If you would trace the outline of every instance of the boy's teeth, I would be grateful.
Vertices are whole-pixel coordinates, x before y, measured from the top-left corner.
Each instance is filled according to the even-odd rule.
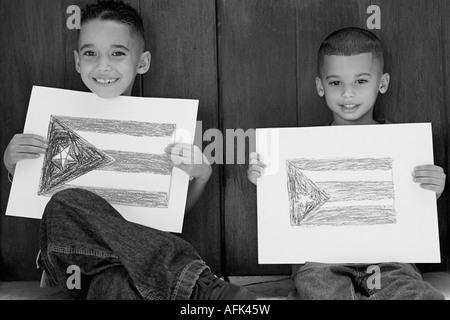
[[[96,79],[96,81],[102,84],[109,84],[114,82],[118,79]]]

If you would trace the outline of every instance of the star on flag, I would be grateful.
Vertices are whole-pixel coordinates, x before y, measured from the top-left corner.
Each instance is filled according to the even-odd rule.
[[[72,145],[65,146],[67,147],[59,146],[60,151],[52,159],[52,163],[56,166],[57,166],[59,170],[63,170],[71,164],[77,163],[77,162],[71,155],[72,149]]]

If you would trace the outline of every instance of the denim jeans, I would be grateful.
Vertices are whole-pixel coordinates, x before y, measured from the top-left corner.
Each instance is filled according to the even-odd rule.
[[[47,204],[41,222],[40,246],[41,251],[39,264],[63,290],[77,297],[92,299],[144,299],[148,300],[169,299],[189,299],[196,281],[203,270],[210,269],[188,242],[170,233],[157,230],[127,221],[104,199],[88,191],[80,189],[68,189],[55,194]],[[68,288],[67,283],[72,273],[67,270],[72,265],[77,266],[81,272],[81,286],[80,290]]]
[[[415,265],[402,263],[381,263],[374,265],[379,267],[379,285],[377,289],[370,277],[374,274],[368,270],[369,265],[363,266],[336,265],[324,264],[309,264],[307,263],[292,277],[295,285],[295,290],[289,294],[289,299],[329,300],[386,300],[390,299],[413,300],[440,300],[445,299],[443,295],[422,279],[422,277]]]

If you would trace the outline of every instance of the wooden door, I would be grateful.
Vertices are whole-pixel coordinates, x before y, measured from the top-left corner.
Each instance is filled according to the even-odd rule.
[[[258,265],[256,187],[246,179],[247,155],[252,149],[252,129],[259,127],[317,126],[326,124],[332,119],[323,99],[316,94],[314,79],[316,75],[316,53],[323,38],[334,30],[347,26],[367,27],[367,21],[373,13],[367,10],[373,4],[380,9],[380,29],[371,30],[384,42],[386,71],[392,76],[388,93],[379,96],[375,110],[376,117],[398,122],[432,122],[433,130],[435,163],[448,172],[450,85],[450,0],[344,0],[132,0],[131,4],[141,12],[146,30],[147,49],[152,52],[152,64],[149,72],[136,81],[133,93],[138,96],[185,98],[199,99],[199,121],[197,144],[204,148],[211,143],[202,136],[209,129],[219,129],[224,134],[241,129],[249,135],[244,163],[240,163],[234,135],[224,139],[223,159],[233,158],[234,163],[213,164],[213,175],[204,196],[185,220],[184,231],[180,236],[190,241],[214,272],[223,275],[249,275],[290,273],[290,265]],[[71,5],[81,6],[95,0],[48,0],[42,1],[4,0],[0,7],[0,98],[0,147],[3,152],[14,133],[22,132],[32,85],[39,85],[87,91],[74,67],[73,52],[76,48],[77,31],[66,28],[67,8]],[[1,210],[0,223],[0,280],[30,280],[40,278],[34,262],[39,246],[39,220],[5,217],[10,186],[3,164],[0,171]],[[442,264],[419,265],[424,270],[450,270],[449,226],[449,198],[446,191],[438,203]]]

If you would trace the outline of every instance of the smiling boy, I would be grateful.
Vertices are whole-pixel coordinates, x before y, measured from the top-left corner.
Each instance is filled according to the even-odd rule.
[[[92,192],[80,189],[68,189],[56,193],[47,204],[41,223],[39,265],[45,270],[43,280],[48,276],[62,289],[87,299],[194,299],[202,300],[241,299],[255,299],[254,295],[244,288],[228,283],[215,276],[190,244],[177,236],[127,221],[105,200]],[[143,22],[135,9],[121,1],[100,1],[87,5],[83,11],[78,41],[78,50],[74,51],[75,66],[86,86],[99,97],[108,99],[131,94],[136,75],[149,71],[151,56],[145,49]],[[190,210],[200,197],[211,175],[211,167],[201,151],[195,145],[177,144],[166,147],[167,157],[173,160],[175,166],[187,173],[191,178],[187,195],[186,212]],[[43,154],[47,148],[45,137],[29,134],[16,134],[5,151],[4,162],[12,179],[17,162],[22,160],[36,158]],[[69,266],[78,266],[81,271],[81,287],[71,291],[67,286]]]
[[[384,94],[387,90],[389,83],[389,74],[386,73],[382,74],[382,69],[380,60],[372,53],[362,53],[351,56],[324,55],[323,60],[323,64],[320,72],[321,76],[316,78],[316,85],[319,96],[324,97],[329,108],[332,111],[334,120],[332,125],[337,125],[380,124],[373,117],[373,109],[378,92]]]
[[[368,125],[390,123],[386,120],[374,119],[373,110],[378,93],[384,94],[388,89],[390,77],[388,73],[384,73],[383,51],[381,42],[375,35],[366,30],[358,28],[345,28],[330,34],[323,42],[318,53],[318,75],[315,80],[317,92],[320,97],[324,97],[327,105],[333,115],[332,125]],[[294,265],[292,277],[296,288],[289,297],[296,299],[374,299],[443,299],[443,295],[422,279],[419,271],[414,264],[392,262],[376,264],[380,269],[381,289],[374,289],[367,285],[370,274],[366,272],[368,265],[358,264],[331,264],[308,262],[303,265]],[[413,178],[422,188],[435,191],[437,200],[441,195],[445,185],[446,175],[441,167],[427,164],[413,169]],[[250,163],[247,173],[248,179],[255,184],[266,166],[260,155],[253,152],[250,156]]]
[[[131,94],[136,74],[144,74],[149,70],[151,58],[150,52],[144,50],[144,40],[143,27],[124,27],[124,25],[114,21],[102,20],[101,17],[84,23],[83,28],[79,31],[78,46],[79,49],[74,51],[76,69],[80,74],[83,81],[88,88],[94,93],[103,98],[110,98],[122,95],[130,96]],[[129,28],[134,28],[134,32]]]

